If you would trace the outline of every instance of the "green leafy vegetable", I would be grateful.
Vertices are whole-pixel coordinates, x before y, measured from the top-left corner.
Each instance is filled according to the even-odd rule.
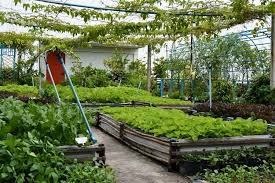
[[[77,87],[76,90],[81,101],[84,102],[88,102],[111,103],[121,103],[135,101],[142,102],[146,102],[154,104],[171,104],[188,105],[192,105],[192,103],[188,101],[184,101],[175,99],[167,99],[159,97],[152,96],[149,92],[142,90],[134,88],[126,87],[113,87],[101,87],[93,88]],[[11,85],[6,86],[0,86],[0,91],[5,91],[19,93],[23,95],[28,95],[37,96],[39,91],[34,87],[29,86]],[[69,86],[58,86],[58,90],[60,94],[62,100],[70,102],[74,101],[74,97],[72,92]],[[53,88],[49,86],[49,90],[53,90]]]
[[[194,116],[188,115],[179,110],[168,110],[150,107],[135,107],[137,108],[129,107],[120,107],[113,108],[107,107],[100,110],[105,113],[110,114],[113,118],[119,121],[124,122],[129,125],[133,127],[156,136],[162,136],[170,138],[183,139],[187,138],[188,139],[196,140],[204,138],[216,138],[237,136],[267,134],[267,124],[263,120],[259,120],[253,121],[249,119],[244,119],[238,118],[232,122],[224,121],[220,118],[216,118],[199,116]]]
[[[51,182],[57,183],[62,182],[74,182],[113,183],[115,178],[114,173],[111,168],[102,166],[100,167],[89,162],[82,164],[75,162],[68,161],[60,151],[56,147],[56,145],[67,145],[74,144],[74,139],[78,133],[85,133],[85,126],[79,112],[75,106],[64,105],[60,106],[48,105],[40,105],[32,103],[25,103],[11,98],[0,100],[0,182]]]
[[[79,110],[74,106],[69,106],[63,105],[59,107],[52,105],[39,105],[31,103],[26,104],[20,101],[10,98],[5,100],[0,101],[0,109],[1,115],[0,120],[3,122],[0,122],[0,139],[5,137],[8,134],[12,134],[18,137],[22,136],[27,132],[32,132],[36,134],[40,139],[49,138],[56,143],[64,145],[74,144],[74,138],[80,133],[85,134],[85,126],[82,120]]]
[[[35,134],[27,132],[23,139],[10,135],[5,139],[0,141],[0,178],[0,182],[17,182],[21,183],[26,182],[46,182],[57,183],[61,182],[65,183],[72,182],[84,182],[99,183],[103,182],[110,183],[114,183],[114,172],[110,168],[106,167],[106,168],[95,166],[88,162],[82,164],[75,162],[73,164],[69,164],[62,153],[56,149],[56,147],[48,141],[41,140],[35,137]]]
[[[211,183],[263,183],[274,183],[275,177],[275,165],[266,163],[265,164],[261,166],[252,167],[244,166],[246,165],[231,167],[229,166],[219,171],[217,170],[211,171],[213,170],[206,170],[204,174],[201,175],[201,177],[207,180]]]

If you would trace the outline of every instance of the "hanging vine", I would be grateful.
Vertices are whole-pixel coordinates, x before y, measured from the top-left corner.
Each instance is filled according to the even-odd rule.
[[[22,6],[27,11],[33,12],[35,16],[24,16],[15,12],[0,12],[0,22],[7,23],[31,28],[35,26],[45,30],[49,30],[64,33],[70,33],[78,39],[77,43],[93,41],[102,43],[113,44],[118,42],[125,43],[146,44],[150,42],[157,44],[161,44],[167,40],[174,40],[183,37],[187,37],[192,33],[198,36],[215,34],[221,30],[250,21],[255,20],[265,21],[265,17],[274,11],[274,3],[268,0],[259,5],[255,5],[247,0],[232,0],[226,4],[222,1],[214,0],[205,2],[199,1],[165,0],[139,0],[133,1],[123,0],[119,0],[116,6],[111,8],[120,11],[115,12],[102,10],[95,10],[84,8],[75,8],[57,5],[47,5],[39,3],[22,3],[21,0],[14,0],[15,4]],[[68,22],[57,20],[54,16],[62,13],[72,18],[80,17],[86,23],[93,20],[103,20],[105,23],[98,25],[85,25],[81,26],[72,24]],[[140,18],[130,21],[126,18],[134,14],[138,14]]]

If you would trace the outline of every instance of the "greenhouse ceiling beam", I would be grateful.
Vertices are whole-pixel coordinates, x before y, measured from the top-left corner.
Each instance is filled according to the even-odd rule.
[[[253,39],[262,38],[266,38],[270,39],[271,37],[271,35],[266,33],[267,34],[261,33],[255,35],[249,34],[244,34],[246,35],[242,34],[240,35],[243,36],[248,36]]]
[[[257,45],[253,40],[254,39],[252,39],[247,35],[243,35],[246,37],[250,40],[255,47],[257,51],[259,51]]]
[[[154,15],[160,14],[158,12],[150,11],[132,10],[121,9],[113,8],[103,7],[91,6],[78,4],[62,2],[59,2],[51,0],[35,0],[35,1],[47,3],[59,5],[66,6],[82,8],[94,9],[97,10],[108,11],[112,11],[128,13],[133,13],[142,14],[144,13]],[[222,14],[212,13],[200,13],[189,11],[185,12],[183,12],[173,13],[177,15],[190,16],[223,16]]]
[[[255,37],[251,36],[253,37],[249,36],[249,37],[254,40],[265,39],[269,39],[271,38],[266,36],[268,35],[262,35]],[[244,37],[246,37],[245,35]],[[241,36],[242,36],[242,35],[241,34]]]
[[[270,28],[260,28],[260,29],[256,31],[258,32],[269,32],[270,30]],[[248,29],[250,30],[245,30],[238,33],[250,33],[250,35],[252,31],[253,33],[254,29]]]

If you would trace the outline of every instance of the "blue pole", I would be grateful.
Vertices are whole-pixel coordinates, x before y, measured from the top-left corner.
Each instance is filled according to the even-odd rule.
[[[163,85],[164,87],[164,82],[163,84],[164,80],[162,78],[160,81],[160,97],[163,97],[163,94],[164,90],[163,92],[164,88]]]
[[[169,94],[171,95],[172,94],[173,86],[173,80],[171,79],[169,79]]]
[[[208,88],[209,92],[209,107],[211,111],[212,108],[212,68],[213,67],[209,66],[209,84]]]
[[[13,54],[13,69],[15,69],[16,65],[16,49],[14,49]]]
[[[48,72],[52,83],[57,97],[58,103],[59,104],[61,104],[61,100],[57,89],[55,83],[55,82],[52,75],[50,68],[48,63],[46,61],[46,69]]]
[[[16,50],[14,47],[13,58],[13,77],[14,81],[16,78],[16,73],[15,69],[16,65]]]
[[[183,97],[184,97],[184,81],[185,80],[181,79],[180,84],[180,96]]]
[[[66,66],[65,66],[63,57],[62,57],[59,49],[56,49],[55,53],[57,57],[57,58],[62,66],[69,83],[71,89],[73,93],[78,106],[80,110],[80,111],[85,123],[91,139],[95,144],[97,141],[95,137],[94,137],[90,126],[85,114],[85,113],[83,109],[78,96],[76,92],[74,87],[67,70]]]

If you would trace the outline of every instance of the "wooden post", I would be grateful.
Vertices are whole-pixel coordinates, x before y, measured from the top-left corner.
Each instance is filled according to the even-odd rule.
[[[98,127],[100,123],[100,114],[101,113],[97,112],[96,111],[95,122],[94,126],[97,126]]]
[[[270,85],[271,89],[274,89],[275,87],[275,13],[272,14],[272,15],[271,36],[271,66],[270,81]]]
[[[100,144],[98,145],[102,150],[99,151],[98,154],[99,159],[103,162],[104,165],[106,160],[105,153],[105,148],[104,144]]]
[[[177,151],[177,147],[171,143],[173,142],[171,141],[170,141],[169,156],[168,169],[169,172],[173,172],[177,171],[178,167],[177,166],[177,156],[175,154]]]
[[[151,89],[151,61],[152,49],[151,45],[148,45],[148,49],[147,62],[147,90],[150,91]]]
[[[120,136],[121,140],[123,140],[124,134],[125,125],[122,123],[120,125]]]

